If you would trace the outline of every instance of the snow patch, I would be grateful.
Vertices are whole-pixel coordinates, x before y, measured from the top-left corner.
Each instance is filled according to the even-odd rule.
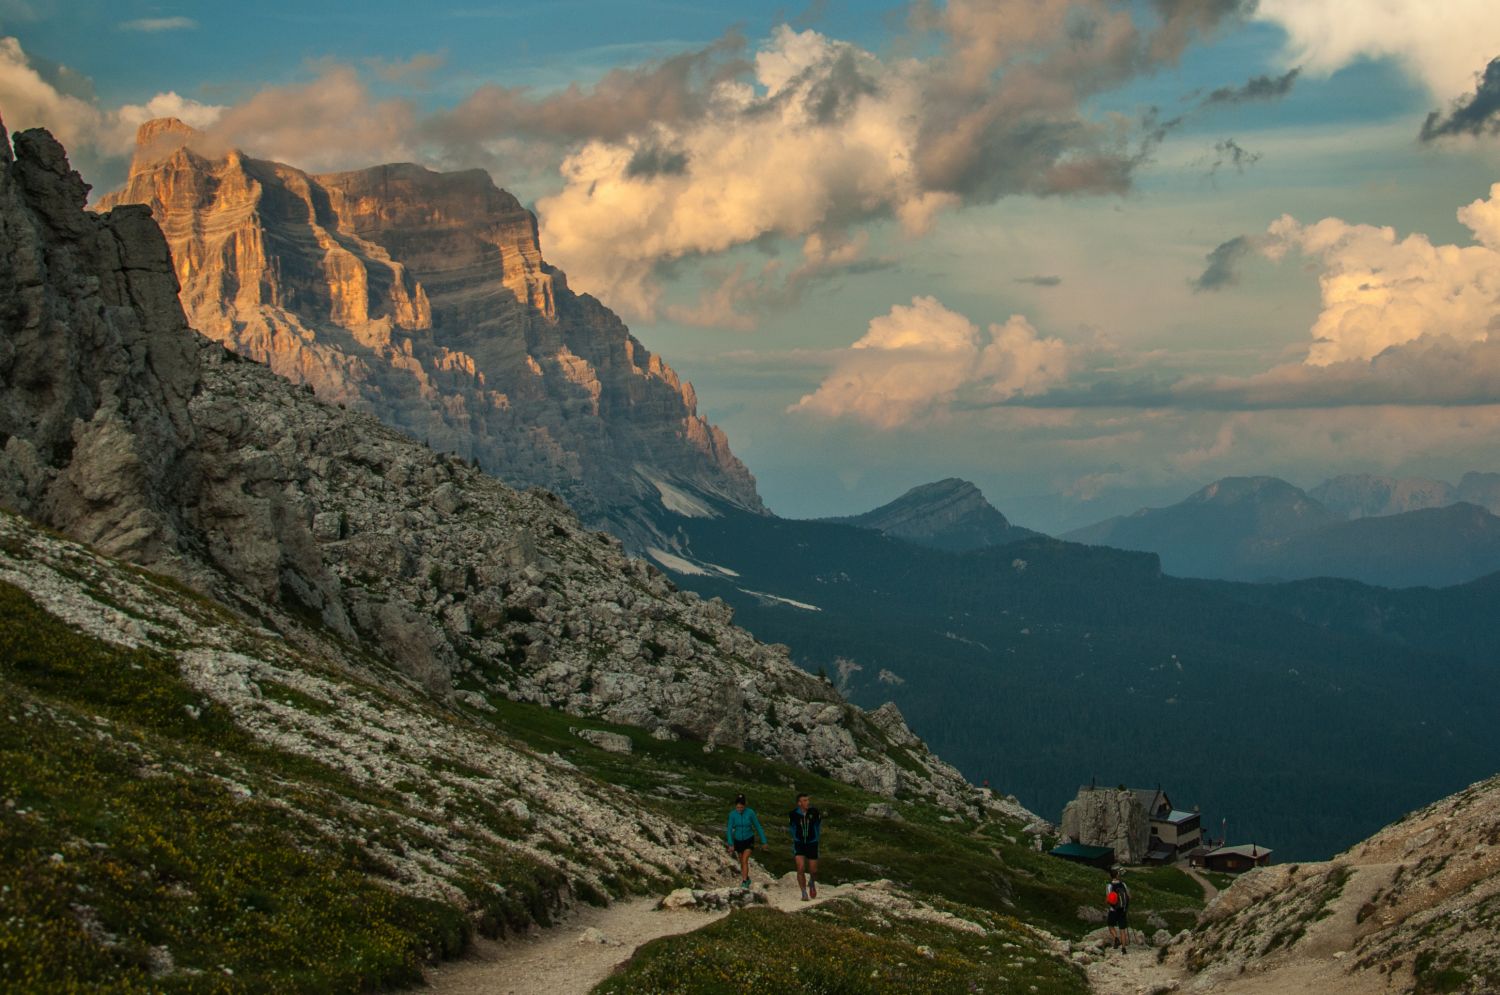
[[[650,557],[668,569],[683,575],[708,575],[708,571],[701,568],[685,559],[654,547],[647,547],[646,552]]]
[[[664,507],[668,510],[685,517],[696,518],[714,518],[719,517],[717,512],[701,499],[661,479],[638,465],[637,473],[656,488]]]
[[[803,610],[816,612],[823,611],[820,607],[779,596],[747,589],[739,588],[740,591],[767,602],[783,604]]]

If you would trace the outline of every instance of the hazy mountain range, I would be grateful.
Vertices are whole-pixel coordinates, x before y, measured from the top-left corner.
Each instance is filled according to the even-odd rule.
[[[1215,482],[1173,506],[1140,510],[1064,534],[1071,541],[1158,553],[1165,571],[1176,575],[1243,580],[1270,580],[1333,576],[1393,587],[1458,584],[1500,570],[1500,520],[1493,512],[1500,507],[1500,474],[1468,473],[1456,488],[1439,482],[1359,476],[1334,478],[1309,493],[1273,477],[1228,478]]]

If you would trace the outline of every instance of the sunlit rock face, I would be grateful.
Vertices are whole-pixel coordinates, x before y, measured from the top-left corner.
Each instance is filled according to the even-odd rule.
[[[565,276],[542,259],[534,216],[480,170],[441,174],[407,163],[315,176],[289,166],[208,148],[181,122],[161,119],[142,126],[132,170],[124,189],[101,200],[102,208],[131,203],[147,204],[167,236],[185,310],[193,327],[297,382],[309,384],[323,400],[365,410],[437,448],[474,460],[513,484],[543,486],[564,496],[587,521],[630,534],[635,509],[658,495],[653,479],[684,485],[754,511],[763,510],[752,475],[731,452],[725,435],[696,412],[696,395],[661,358],[647,350],[606,306],[568,288]]]

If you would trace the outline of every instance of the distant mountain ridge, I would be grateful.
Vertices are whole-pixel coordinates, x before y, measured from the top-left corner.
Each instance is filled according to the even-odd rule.
[[[1493,474],[1469,473],[1460,488],[1433,481],[1358,476],[1334,478],[1310,493],[1273,477],[1227,478],[1205,487],[1180,503],[1163,508],[1145,509],[1064,534],[1069,541],[1158,553],[1165,572],[1181,576],[1253,581],[1340,577],[1383,586],[1442,586],[1467,582],[1500,570],[1500,518],[1477,503],[1447,499],[1461,492],[1486,497]],[[1320,493],[1335,503],[1331,508],[1315,496]]]
[[[570,290],[565,275],[542,258],[535,217],[480,170],[441,174],[407,163],[318,176],[231,150],[210,158],[195,150],[196,132],[172,118],[143,124],[126,187],[103,198],[100,205],[147,204],[168,238],[185,308],[192,327],[314,391],[326,401],[365,411],[439,449],[475,461],[515,486],[542,486],[563,496],[586,521],[631,536],[638,525],[637,506],[659,500],[658,482],[707,494],[755,512],[764,511],[751,474],[731,452],[725,434],[697,413],[695,392],[597,299]]]
[[[1170,782],[1174,791],[1292,859],[1328,855],[1426,800],[1493,771],[1492,722],[1478,703],[1500,701],[1490,609],[1500,574],[1456,588],[1391,590],[1339,579],[1253,585],[1164,575],[1158,555],[1037,538],[961,553],[928,548],[872,530],[819,521],[795,521],[719,508],[711,515],[679,516],[661,527],[678,540],[671,556],[657,558],[679,584],[733,605],[738,620],[761,638],[787,644],[802,667],[829,672],[856,703],[894,700],[930,744],[972,778],[1004,784],[1034,810],[1055,819],[1076,786],[1096,773],[1140,783]],[[1225,501],[1257,490],[1248,484],[1218,489]],[[1225,757],[1235,758],[1235,777],[1224,777]]]
[[[891,502],[859,515],[830,518],[825,521],[868,529],[928,547],[953,551],[964,551],[1002,545],[1039,535],[1036,531],[1014,525],[987,500],[975,484],[958,478],[948,478],[912,488]]]
[[[1484,507],[1492,513],[1500,514],[1500,473],[1471,472],[1465,474],[1457,485],[1425,478],[1401,478],[1363,474],[1334,477],[1308,492],[1310,496],[1335,513],[1350,518],[1390,515],[1465,502]]]
[[[1228,477],[1202,488],[1178,504],[1165,508],[1145,509],[1067,533],[1062,538],[1074,542],[1153,552],[1161,556],[1163,570],[1173,575],[1209,577],[1240,577],[1237,567],[1244,544],[1278,539],[1341,521],[1338,517],[1296,487],[1276,477]]]

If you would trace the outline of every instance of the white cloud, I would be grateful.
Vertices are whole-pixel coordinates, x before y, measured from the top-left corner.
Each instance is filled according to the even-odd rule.
[[[756,80],[764,94],[739,81],[722,83],[714,93],[710,115],[685,127],[658,126],[650,135],[619,142],[591,141],[563,161],[564,190],[537,203],[544,242],[575,283],[632,315],[655,314],[661,289],[652,276],[661,262],[722,252],[769,234],[795,238],[884,212],[899,213],[917,228],[944,202],[925,198],[912,154],[918,134],[920,95],[900,71],[890,72],[871,55],[813,33],[781,29],[774,46],[756,57]],[[880,79],[881,98],[872,98],[857,84],[830,99],[844,100],[837,123],[818,119],[827,104],[817,101],[815,90],[834,86],[840,72],[857,79]],[[650,148],[671,149],[681,169],[643,174],[631,166]]]
[[[942,211],[1010,196],[1124,192],[1144,154],[1135,144],[1159,141],[1157,130],[1113,115],[1089,119],[1081,112],[1086,98],[1177,56],[1189,41],[1238,9],[1238,3],[1158,4],[1156,19],[1139,25],[1130,10],[1105,0],[952,0],[943,6],[915,4],[913,19],[923,57],[882,57],[820,33],[780,27],[744,70],[704,74],[702,60],[690,62],[696,72],[635,74],[615,81],[628,101],[600,86],[591,92],[571,91],[545,114],[526,113],[510,91],[472,104],[504,108],[503,120],[576,134],[581,120],[596,130],[562,162],[563,190],[537,202],[546,245],[574,282],[632,317],[651,319],[660,309],[662,267],[742,246],[815,236],[836,239],[875,220],[894,219],[909,234],[921,234]],[[586,109],[616,108],[615,119],[639,122],[638,108],[648,104],[666,111],[626,131],[600,129]],[[723,310],[710,301],[678,314],[710,315]],[[466,120],[456,113],[445,128]],[[743,285],[743,270],[728,275]]]
[[[1393,57],[1437,98],[1448,100],[1474,88],[1474,75],[1500,52],[1500,18],[1496,18],[1493,0],[1444,0],[1435,3],[1422,0],[1260,0],[1255,16],[1279,24],[1289,34],[1286,61],[1314,73],[1329,74],[1363,57]]]
[[[177,30],[186,30],[198,28],[198,24],[194,19],[184,16],[169,16],[167,17],[143,18],[126,21],[119,24],[119,29],[147,33],[156,33]]]
[[[142,105],[128,104],[112,110],[62,90],[39,73],[15,37],[0,38],[0,110],[4,111],[6,128],[14,131],[37,127],[48,128],[76,159],[94,160],[128,155],[132,148],[137,126],[155,117],[175,116],[196,127],[204,127],[216,120],[224,108],[185,98],[174,92],[159,93]]]
[[[853,344],[815,391],[801,398],[791,409],[831,417],[849,417],[886,430],[928,420],[942,420],[959,404],[993,402],[1042,391],[1065,380],[1077,350],[1058,339],[1043,339],[1022,315],[1012,316],[1004,325],[992,324],[984,333],[967,318],[929,297],[918,297],[870,321],[866,334]]]
[[[60,91],[33,68],[18,39],[11,37],[0,38],[0,109],[5,114],[5,126],[12,131],[45,126],[70,149],[79,144],[92,143],[105,117],[100,109],[87,101]]]
[[[1293,249],[1319,264],[1322,310],[1311,330],[1314,340],[1305,362],[1320,367],[1349,360],[1372,360],[1387,349],[1428,337],[1449,339],[1459,343],[1483,343],[1500,324],[1500,184],[1493,186],[1489,199],[1479,199],[1458,211],[1458,218],[1475,233],[1478,245],[1433,244],[1427,236],[1417,232],[1400,239],[1392,228],[1350,224],[1334,217],[1305,226],[1286,215],[1271,225],[1262,251],[1274,259]]]

